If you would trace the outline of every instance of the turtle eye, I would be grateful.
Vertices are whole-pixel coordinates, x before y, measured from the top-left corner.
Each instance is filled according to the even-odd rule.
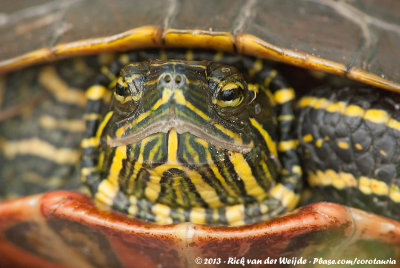
[[[229,82],[221,86],[216,99],[214,99],[214,103],[221,107],[236,107],[240,105],[244,99],[244,85],[239,81],[235,81],[237,82]]]
[[[115,90],[113,96],[113,105],[117,111],[124,115],[129,114],[135,110],[137,105],[138,100],[142,97],[140,93],[136,88],[133,82],[127,81],[123,77],[119,77],[115,86]]]
[[[124,102],[127,97],[129,97],[130,94],[129,87],[125,81],[124,81],[122,77],[120,77],[117,82],[115,88],[115,96],[120,102]]]

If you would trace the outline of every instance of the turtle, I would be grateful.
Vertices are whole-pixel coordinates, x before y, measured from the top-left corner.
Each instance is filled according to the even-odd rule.
[[[2,194],[12,200],[0,204],[1,260],[3,266],[62,267],[179,267],[203,265],[260,264],[303,264],[311,266],[327,264],[335,259],[352,259],[355,264],[395,264],[399,255],[398,184],[396,176],[397,94],[400,88],[397,75],[398,20],[391,4],[327,1],[299,1],[300,8],[284,1],[228,1],[200,3],[194,1],[108,2],[62,1],[30,3],[25,7],[9,3],[2,24],[3,43],[0,62],[2,101],[0,133]],[[290,212],[300,200],[303,172],[308,174],[308,183],[320,196],[382,214],[393,219],[333,203],[314,203]],[[340,90],[324,87],[311,92],[302,88],[324,73],[346,76],[344,80],[327,76],[321,80],[346,85]],[[53,189],[78,189],[80,176],[96,203],[81,193],[63,190],[41,193]],[[283,74],[277,73],[274,61],[318,71],[311,75],[281,65]],[[284,80],[285,68],[301,78],[290,81],[296,91]],[[293,111],[295,92],[306,91],[296,105],[298,126]],[[105,10],[114,15],[98,17]],[[12,199],[21,192],[27,197]],[[24,100],[16,106],[12,99]],[[80,169],[75,165],[81,159]]]

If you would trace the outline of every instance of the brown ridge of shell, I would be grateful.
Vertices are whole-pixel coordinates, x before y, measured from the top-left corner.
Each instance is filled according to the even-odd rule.
[[[328,249],[328,257],[338,256],[338,251],[352,250],[359,240],[381,241],[390,245],[398,256],[400,252],[400,223],[383,217],[331,203],[318,203],[303,207],[290,214],[255,224],[237,227],[216,227],[183,223],[163,226],[128,218],[121,214],[101,209],[95,206],[89,198],[81,194],[68,191],[57,191],[20,199],[0,204],[0,257],[8,264],[36,267],[156,267],[161,264],[167,267],[194,267],[196,258],[220,258],[227,261],[229,257],[252,259],[278,258],[282,256],[310,257],[314,252],[318,252],[323,248]],[[35,232],[28,233],[27,239],[12,241],[6,237],[12,229],[22,225],[36,226]],[[31,241],[38,249],[43,258],[21,248]],[[24,227],[13,231],[24,235]],[[43,256],[48,256],[51,260],[47,260]]]
[[[234,38],[232,34],[227,32],[219,32],[199,30],[189,30],[167,29],[163,35],[163,44],[167,47],[182,47],[212,49],[219,50],[231,53],[235,51],[235,47]]]
[[[147,26],[143,26],[126,31],[122,33],[110,36],[76,41],[68,43],[55,45],[54,47],[47,47],[29,52],[18,57],[0,62],[0,73],[6,73],[14,70],[23,68],[37,63],[46,62],[50,62],[62,58],[79,55],[86,55],[112,51],[125,51],[131,49],[158,47],[161,47],[161,37],[162,31],[160,27]]]
[[[50,61],[75,55],[84,55],[93,54],[110,51],[125,51],[131,49],[166,47],[206,48],[225,51],[226,52],[236,52],[273,60],[297,66],[344,76],[357,81],[400,93],[400,84],[370,73],[358,68],[351,68],[347,71],[347,67],[343,64],[316,57],[309,54],[278,47],[271,44],[253,35],[247,34],[238,34],[234,35],[227,32],[219,32],[200,30],[190,30],[168,29],[164,30],[156,26],[141,26],[113,36],[88,39],[57,45],[32,51],[15,58],[0,62],[0,74],[23,68],[37,63]]]

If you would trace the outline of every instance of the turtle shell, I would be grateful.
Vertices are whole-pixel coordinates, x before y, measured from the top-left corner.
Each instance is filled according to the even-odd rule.
[[[0,72],[5,72],[36,63],[74,55],[94,54],[99,52],[154,47],[196,47],[242,53],[271,59],[303,67],[346,76],[355,80],[392,90],[400,90],[400,75],[397,70],[400,57],[398,46],[400,42],[400,16],[394,11],[400,8],[396,1],[383,1],[373,0],[360,2],[327,0],[321,1],[302,1],[294,6],[290,0],[250,1],[242,0],[230,1],[226,0],[216,3],[210,0],[204,2],[171,0],[161,2],[154,0],[143,2],[120,1],[111,2],[105,0],[94,3],[83,1],[49,1],[9,2],[2,7],[3,15],[0,31],[2,38],[0,46]],[[108,10],[107,15],[99,16],[104,10]]]
[[[10,1],[3,4],[0,19],[0,74],[35,64],[72,56],[155,47],[191,47],[212,49],[257,56],[311,69],[340,75],[385,89],[400,92],[400,75],[398,71],[400,36],[399,2],[393,1],[312,1],[302,1],[295,5],[289,0],[251,1],[140,1],[75,1]],[[211,227],[185,223],[163,226],[133,220],[114,212],[104,211],[94,206],[88,198],[78,193],[59,191],[24,198],[0,204],[0,253],[2,265],[27,267],[181,267],[208,264],[214,266],[246,263],[261,260],[262,264],[277,264],[283,261],[280,257],[299,257],[284,260],[298,263],[306,260],[307,265],[314,265],[314,257],[326,260],[337,258],[373,258],[392,261],[400,255],[400,223],[393,220],[334,204],[322,203],[306,206],[288,215],[251,225],[239,227]]]

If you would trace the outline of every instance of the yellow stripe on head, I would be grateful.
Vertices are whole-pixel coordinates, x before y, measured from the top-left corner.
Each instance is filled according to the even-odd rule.
[[[108,206],[112,206],[113,204],[113,200],[116,196],[118,192],[118,187],[113,186],[111,182],[107,180],[103,180],[99,185],[97,192],[95,195],[95,200],[101,204],[107,205]]]
[[[260,200],[264,199],[267,193],[264,190],[258,183],[256,179],[253,175],[250,167],[246,160],[244,158],[243,154],[239,153],[231,152],[229,155],[230,160],[232,163],[234,167],[235,172],[236,172],[242,181],[244,183],[247,194],[248,194],[255,197],[259,200]]]
[[[250,118],[250,122],[260,133],[263,137],[265,141],[268,148],[275,157],[278,157],[277,146],[276,144],[270,136],[269,134],[256,119],[252,118]]]
[[[101,136],[105,127],[111,118],[113,114],[113,111],[109,111],[106,115],[101,123],[98,128],[96,132],[96,138],[100,139]]]
[[[172,128],[168,136],[168,158],[167,163],[172,164],[176,164],[177,162],[178,141],[178,139],[176,129]]]

